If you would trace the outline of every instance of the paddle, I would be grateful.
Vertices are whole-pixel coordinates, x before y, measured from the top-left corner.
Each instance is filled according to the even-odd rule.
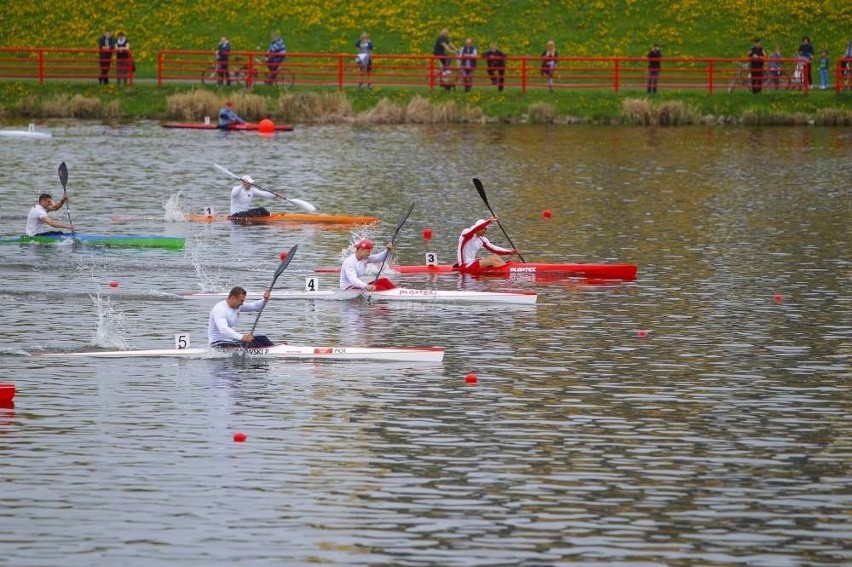
[[[303,200],[294,198],[292,199],[287,198],[278,193],[274,193],[277,197],[297,206],[305,211],[313,213],[317,210],[314,205]],[[216,168],[233,178],[239,180],[242,178],[218,164],[213,164]],[[251,185],[265,191],[267,190],[262,187],[252,182]]]
[[[60,182],[63,188],[63,192],[65,197],[67,198],[67,191],[66,187],[68,179],[68,170],[66,165],[64,161],[60,165],[58,169],[58,174]],[[69,225],[73,227],[73,223],[71,217],[70,205],[66,198],[66,204],[65,202]],[[74,234],[74,230],[75,229],[71,228],[71,233],[73,237]]]
[[[477,178],[473,178],[473,182],[482,200],[491,213],[494,218],[498,217],[488,202],[484,187],[480,180]],[[513,249],[518,250],[508,235],[498,219],[497,223],[509,243]],[[522,255],[518,252],[517,255],[522,262],[526,262]]]
[[[298,244],[292,247],[287,254],[286,258],[282,261],[276,270],[271,284],[268,289],[271,291],[280,275],[287,267],[291,261],[298,247]],[[267,301],[261,307],[256,318],[249,334],[253,335],[256,327]]]
[[[390,242],[392,246],[395,240],[395,239],[403,226],[409,217],[413,209],[415,203],[413,200],[407,212],[398,224]],[[378,271],[375,278],[377,282],[387,259],[388,254],[382,262]]]

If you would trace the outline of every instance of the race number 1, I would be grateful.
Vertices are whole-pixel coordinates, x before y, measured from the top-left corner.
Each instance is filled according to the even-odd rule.
[[[214,216],[214,210],[213,208],[208,206],[204,208],[204,212],[206,216],[210,217]]]
[[[175,349],[180,350],[188,349],[190,345],[190,335],[188,334],[178,333],[174,335],[175,341]]]
[[[318,279],[315,277],[307,277],[305,281],[305,291],[309,292],[313,292],[318,291]]]
[[[425,256],[426,262],[425,262],[427,266],[433,266],[438,264],[438,261],[437,254],[431,252],[427,252]]]

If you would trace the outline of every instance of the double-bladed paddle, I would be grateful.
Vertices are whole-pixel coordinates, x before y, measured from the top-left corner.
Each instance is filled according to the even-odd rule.
[[[415,201],[412,201],[411,205],[405,215],[398,224],[390,242],[392,246],[403,225],[404,225],[411,213],[415,204]],[[388,253],[385,257],[375,277],[375,281],[378,281],[380,275],[382,271],[387,259]]]
[[[290,203],[295,205],[304,210],[312,213],[317,210],[314,205],[303,200],[294,198],[292,199],[286,197],[276,192],[272,192],[278,197]],[[215,167],[226,174],[235,179],[241,180],[241,177],[230,171],[218,164],[214,164]],[[267,192],[267,190],[257,184],[252,182],[251,185]]]
[[[486,206],[491,213],[493,217],[497,218],[496,214],[490,205],[487,198],[483,184],[478,178],[473,178],[473,182],[479,195]],[[512,241],[506,232],[498,218],[496,221],[507,240],[513,249],[517,250],[517,248]],[[522,255],[518,252],[517,255],[522,262],[526,262]]]
[[[66,165],[64,161],[60,164],[58,170],[58,174],[60,182],[63,188],[64,197],[66,197],[66,204],[65,202],[69,225],[73,228],[73,223],[71,217],[70,205],[67,199],[67,191],[66,187],[68,180],[68,170]],[[71,228],[71,233],[73,237],[74,234],[74,230],[75,229]]]
[[[285,258],[278,267],[275,272],[271,283],[268,289],[272,290],[278,278],[287,267],[291,261],[298,247],[298,243],[290,249]],[[267,301],[261,307],[256,318],[249,334],[253,335],[261,315],[266,305]]]

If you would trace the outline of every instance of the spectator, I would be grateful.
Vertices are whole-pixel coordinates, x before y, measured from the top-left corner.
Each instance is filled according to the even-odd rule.
[[[548,88],[552,91],[553,87],[553,80],[558,58],[558,53],[555,47],[555,42],[551,39],[546,44],[546,48],[541,55],[542,60],[541,67],[541,75],[547,77]]]
[[[128,84],[128,78],[131,72],[131,59],[130,44],[124,30],[118,31],[115,43],[117,79],[117,84]]]
[[[471,90],[473,83],[473,75],[477,62],[477,51],[471,38],[467,38],[462,49],[459,51],[460,59],[460,65],[463,83],[466,93]]]
[[[217,84],[221,86],[224,83],[229,86],[231,85],[231,80],[229,70],[229,60],[231,48],[228,38],[224,36],[222,36],[215,52],[217,68]]]
[[[278,69],[285,58],[286,48],[280,33],[272,33],[271,42],[268,49],[268,56],[266,57],[266,61],[269,73],[266,83],[271,85],[276,83]]]
[[[844,88],[852,88],[852,40],[850,40],[843,56],[844,60],[842,67],[842,72],[844,79]]]
[[[807,70],[807,82],[809,86],[812,85],[812,74],[811,70],[814,57],[814,49],[808,36],[802,38],[798,51],[806,57],[808,61]]]
[[[827,50],[822,50],[821,55],[818,61],[818,68],[820,79],[820,89],[825,90],[827,87],[827,83],[829,63],[828,53]]]
[[[438,57],[441,65],[440,78],[441,85],[448,91],[455,86],[452,80],[451,55],[457,53],[457,49],[448,37],[448,28],[443,28],[440,33],[434,44],[433,55]]]
[[[657,44],[653,44],[647,55],[648,63],[648,71],[647,94],[656,94],[661,66],[661,49]]]
[[[227,101],[225,106],[220,109],[218,116],[218,128],[226,129],[233,125],[244,123],[246,122],[232,110],[233,104],[231,101]]]
[[[782,71],[782,55],[780,50],[780,46],[776,46],[769,58],[769,64],[770,84],[777,90],[780,86]]]
[[[367,87],[371,88],[372,54],[374,48],[374,44],[369,38],[368,32],[364,31],[357,42],[356,40],[355,47],[359,50],[355,60],[360,70],[359,87],[361,87],[366,76]]]
[[[109,75],[114,47],[115,47],[115,41],[110,30],[106,30],[98,40],[100,73],[99,78],[99,84],[109,84]]]
[[[487,67],[487,72],[491,80],[492,84],[497,86],[498,91],[502,92],[504,87],[504,80],[506,61],[506,55],[501,51],[496,43],[492,43],[489,48],[482,56],[486,59]]]
[[[751,89],[754,94],[761,93],[764,71],[765,54],[759,38],[755,38],[751,49],[748,54],[750,61]]]

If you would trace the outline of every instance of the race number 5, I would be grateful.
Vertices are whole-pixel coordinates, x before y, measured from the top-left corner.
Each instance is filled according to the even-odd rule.
[[[180,350],[188,349],[190,345],[190,334],[177,333],[174,337],[175,341],[175,349]]]
[[[437,254],[436,254],[432,252],[427,252],[425,255],[426,262],[425,262],[427,266],[433,266],[438,264],[438,259]]]
[[[305,281],[305,291],[309,292],[313,292],[318,291],[318,279],[315,277],[307,277]]]

